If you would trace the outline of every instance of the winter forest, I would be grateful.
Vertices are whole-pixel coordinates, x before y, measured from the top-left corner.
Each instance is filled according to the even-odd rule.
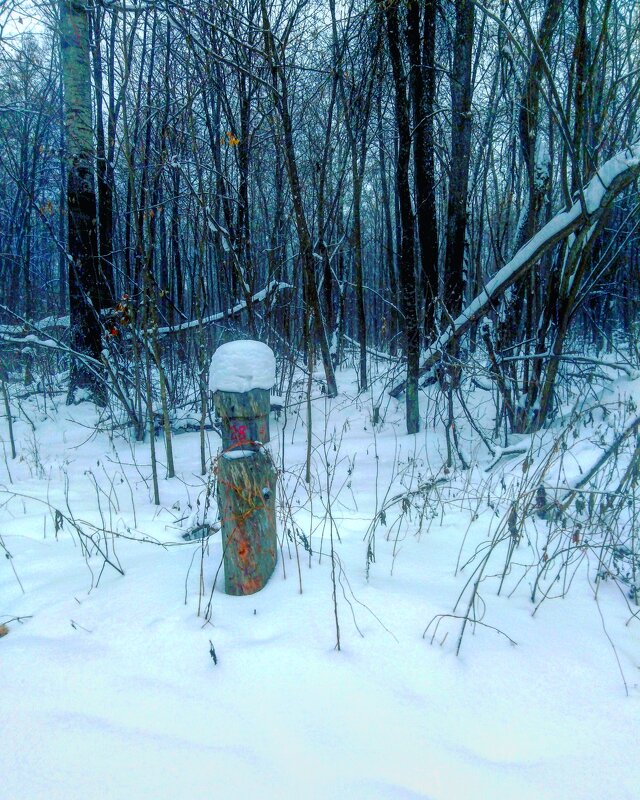
[[[11,800],[291,796],[309,800],[636,799],[640,770],[633,752],[640,722],[640,6],[630,0],[0,0],[0,683],[3,699],[0,798]]]

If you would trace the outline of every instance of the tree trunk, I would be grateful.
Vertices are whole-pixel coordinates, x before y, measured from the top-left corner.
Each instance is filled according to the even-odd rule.
[[[112,257],[113,211],[113,169],[107,154],[106,142],[109,136],[105,137],[105,126],[103,110],[103,73],[100,46],[100,14],[96,13],[91,19],[93,74],[97,100],[95,105],[96,115],[95,126],[96,130],[97,180],[97,217],[99,258],[99,283],[97,289],[100,308],[108,308],[114,304],[115,293]],[[107,124],[111,128],[109,118]]]
[[[389,194],[384,136],[382,122],[382,91],[379,91],[377,99],[379,164],[381,185],[383,224],[384,235],[383,258],[386,268],[386,280],[383,279],[383,286],[388,280],[388,297],[390,304],[388,312],[389,316],[389,321],[387,327],[389,343],[393,342],[398,331],[399,324],[397,310],[398,294],[394,247],[394,240],[391,209],[391,199]],[[387,311],[385,308],[385,320]]]
[[[435,51],[436,5],[435,0],[426,0],[424,8],[424,33],[421,38],[420,23],[420,3],[410,2],[407,8],[407,23],[406,36],[410,61],[410,87],[413,115],[413,146],[417,228],[421,260],[421,284],[424,307],[424,319],[423,330],[427,338],[431,338],[435,332],[435,305],[438,295],[438,235],[435,198],[434,134],[433,117],[436,87],[435,76]]]
[[[444,298],[446,322],[457,317],[462,307],[465,282],[465,243],[467,220],[468,181],[471,150],[471,134],[472,126],[471,103],[472,95],[471,76],[474,29],[474,6],[472,0],[456,0],[456,20],[451,87],[452,118],[451,159],[447,220],[445,268],[445,289]]]
[[[540,214],[548,188],[550,176],[542,170],[543,163],[540,158],[539,117],[540,83],[542,76],[542,58],[548,56],[552,35],[556,28],[563,5],[561,0],[548,0],[537,37],[537,47],[533,47],[530,65],[524,90],[520,99],[519,120],[519,132],[520,146],[527,173],[528,185],[527,209],[518,233],[514,254],[534,234],[538,226]]]
[[[88,16],[84,5],[73,0],[60,0],[60,25],[65,125],[66,129],[67,203],[69,250],[69,298],[72,344],[76,351],[99,361],[101,350],[101,326],[99,318],[101,295],[99,288],[100,269],[96,225],[97,211],[93,169],[94,147],[92,124],[91,78]],[[86,390],[94,401],[103,405],[106,401],[105,387],[96,370],[81,359],[75,359],[72,364],[69,385],[68,402],[74,402],[81,399],[80,391]]]
[[[327,395],[334,398],[337,394],[336,379],[327,339],[325,325],[320,304],[315,272],[315,261],[312,242],[303,203],[294,145],[292,124],[289,108],[287,80],[284,74],[282,65],[278,63],[275,44],[269,21],[265,0],[261,0],[261,7],[266,54],[269,62],[274,89],[274,100],[278,110],[283,130],[283,146],[286,169],[290,187],[302,264],[305,294],[313,319],[315,339],[320,347],[327,385]]]
[[[406,414],[407,432],[411,434],[419,431],[419,408],[418,385],[419,357],[419,332],[416,305],[416,290],[414,266],[414,240],[413,217],[409,180],[409,166],[411,151],[411,136],[405,76],[402,63],[397,9],[395,5],[387,5],[384,10],[395,94],[395,113],[398,138],[398,151],[396,167],[396,190],[399,204],[401,237],[398,270],[401,311],[403,315],[405,349],[407,361],[406,398]]]

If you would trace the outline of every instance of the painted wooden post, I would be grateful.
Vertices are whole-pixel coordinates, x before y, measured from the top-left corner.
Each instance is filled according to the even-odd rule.
[[[272,351],[262,343],[249,341],[227,343],[218,348],[211,363],[210,384],[222,428],[222,450],[218,459],[218,503],[221,520],[226,593],[234,595],[252,594],[263,588],[275,569],[277,544],[275,512],[276,474],[272,459],[263,446],[269,441],[270,386],[275,382],[275,361]]]

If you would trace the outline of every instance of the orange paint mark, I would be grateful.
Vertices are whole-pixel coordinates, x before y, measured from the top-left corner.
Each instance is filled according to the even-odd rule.
[[[243,588],[247,594],[251,594],[259,591],[262,587],[261,581],[257,578],[247,578],[243,583]]]
[[[245,562],[248,560],[249,553],[249,549],[244,541],[237,547],[237,552],[239,560]]]

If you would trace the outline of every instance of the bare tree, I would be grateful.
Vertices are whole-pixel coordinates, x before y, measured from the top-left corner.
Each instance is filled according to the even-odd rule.
[[[93,131],[89,28],[89,20],[85,6],[74,0],[60,0],[60,29],[64,94],[64,108],[67,150],[66,155],[67,202],[69,253],[69,301],[71,320],[72,341],[75,350],[99,362],[102,348],[101,337],[100,310],[108,303],[109,291],[100,267],[96,225],[97,213],[93,166],[95,151]],[[95,402],[103,405],[106,400],[105,387],[94,367],[90,367],[81,359],[75,359],[71,370],[68,399],[71,403],[81,398],[83,389],[88,391]]]
[[[411,153],[411,135],[406,72],[403,64],[397,5],[393,3],[385,6],[384,10],[390,61],[393,75],[395,99],[395,115],[398,140],[398,150],[396,166],[396,191],[399,203],[401,239],[398,267],[399,281],[400,306],[403,317],[404,337],[407,362],[406,402],[407,433],[416,433],[420,426],[418,387],[419,347],[420,339],[416,303],[416,289],[414,263],[414,233],[413,210],[410,191],[409,172]]]

